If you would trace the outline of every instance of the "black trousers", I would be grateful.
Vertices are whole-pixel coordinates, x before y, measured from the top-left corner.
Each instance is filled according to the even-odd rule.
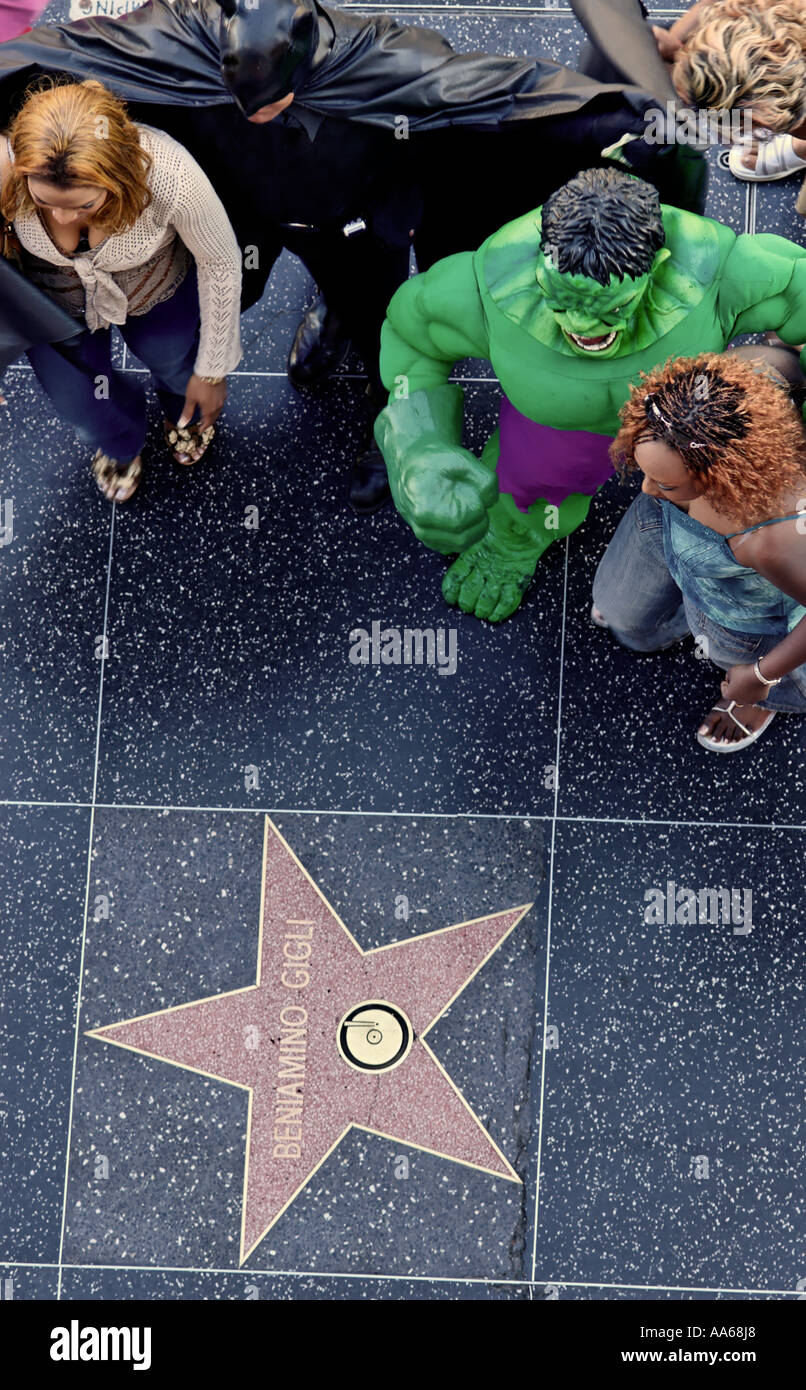
[[[369,230],[345,237],[340,229],[306,230],[273,227],[263,229],[259,249],[261,282],[251,287],[248,282],[249,270],[244,271],[246,303],[255,302],[262,292],[265,280],[284,247],[300,259],[321,291],[328,305],[340,318],[367,372],[371,395],[379,400],[384,396],[379,370],[380,333],[388,304],[398,286],[408,277],[410,247],[391,245]],[[260,291],[253,297],[252,288]]]

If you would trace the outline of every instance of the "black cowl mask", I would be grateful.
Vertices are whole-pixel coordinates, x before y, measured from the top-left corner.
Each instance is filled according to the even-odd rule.
[[[320,44],[320,16],[313,0],[218,0],[222,13],[220,37],[221,69],[224,82],[245,115],[249,117],[262,107],[276,102],[300,88],[312,71]]]

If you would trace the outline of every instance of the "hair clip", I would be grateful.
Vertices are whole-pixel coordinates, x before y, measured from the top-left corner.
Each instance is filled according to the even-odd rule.
[[[688,450],[707,449],[712,446],[706,443],[692,441],[682,437],[679,430],[663,413],[658,405],[654,396],[650,394],[644,398],[644,406],[652,412],[663,428],[668,438],[676,443],[677,447]]]

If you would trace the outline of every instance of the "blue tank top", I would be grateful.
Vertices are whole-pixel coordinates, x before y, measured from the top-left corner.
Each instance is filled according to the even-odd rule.
[[[696,606],[709,618],[727,629],[755,634],[786,635],[806,613],[805,607],[783,592],[752,568],[742,566],[735,557],[728,543],[729,538],[709,528],[667,500],[658,498],[662,513],[664,554],[670,573],[686,598]],[[772,519],[778,521],[802,518],[804,513]],[[753,531],[773,522],[765,522],[746,530]]]

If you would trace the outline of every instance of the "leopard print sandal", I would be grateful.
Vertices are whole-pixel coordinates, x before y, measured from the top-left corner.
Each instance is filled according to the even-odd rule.
[[[164,431],[165,441],[175,462],[183,466],[192,466],[203,457],[215,435],[215,426],[209,426],[203,430],[198,422],[179,428],[166,419],[164,423]]]
[[[137,489],[142,475],[142,463],[140,455],[128,463],[123,464],[98,449],[93,458],[91,466],[92,474],[100,491],[109,501],[121,503],[129,500]]]

